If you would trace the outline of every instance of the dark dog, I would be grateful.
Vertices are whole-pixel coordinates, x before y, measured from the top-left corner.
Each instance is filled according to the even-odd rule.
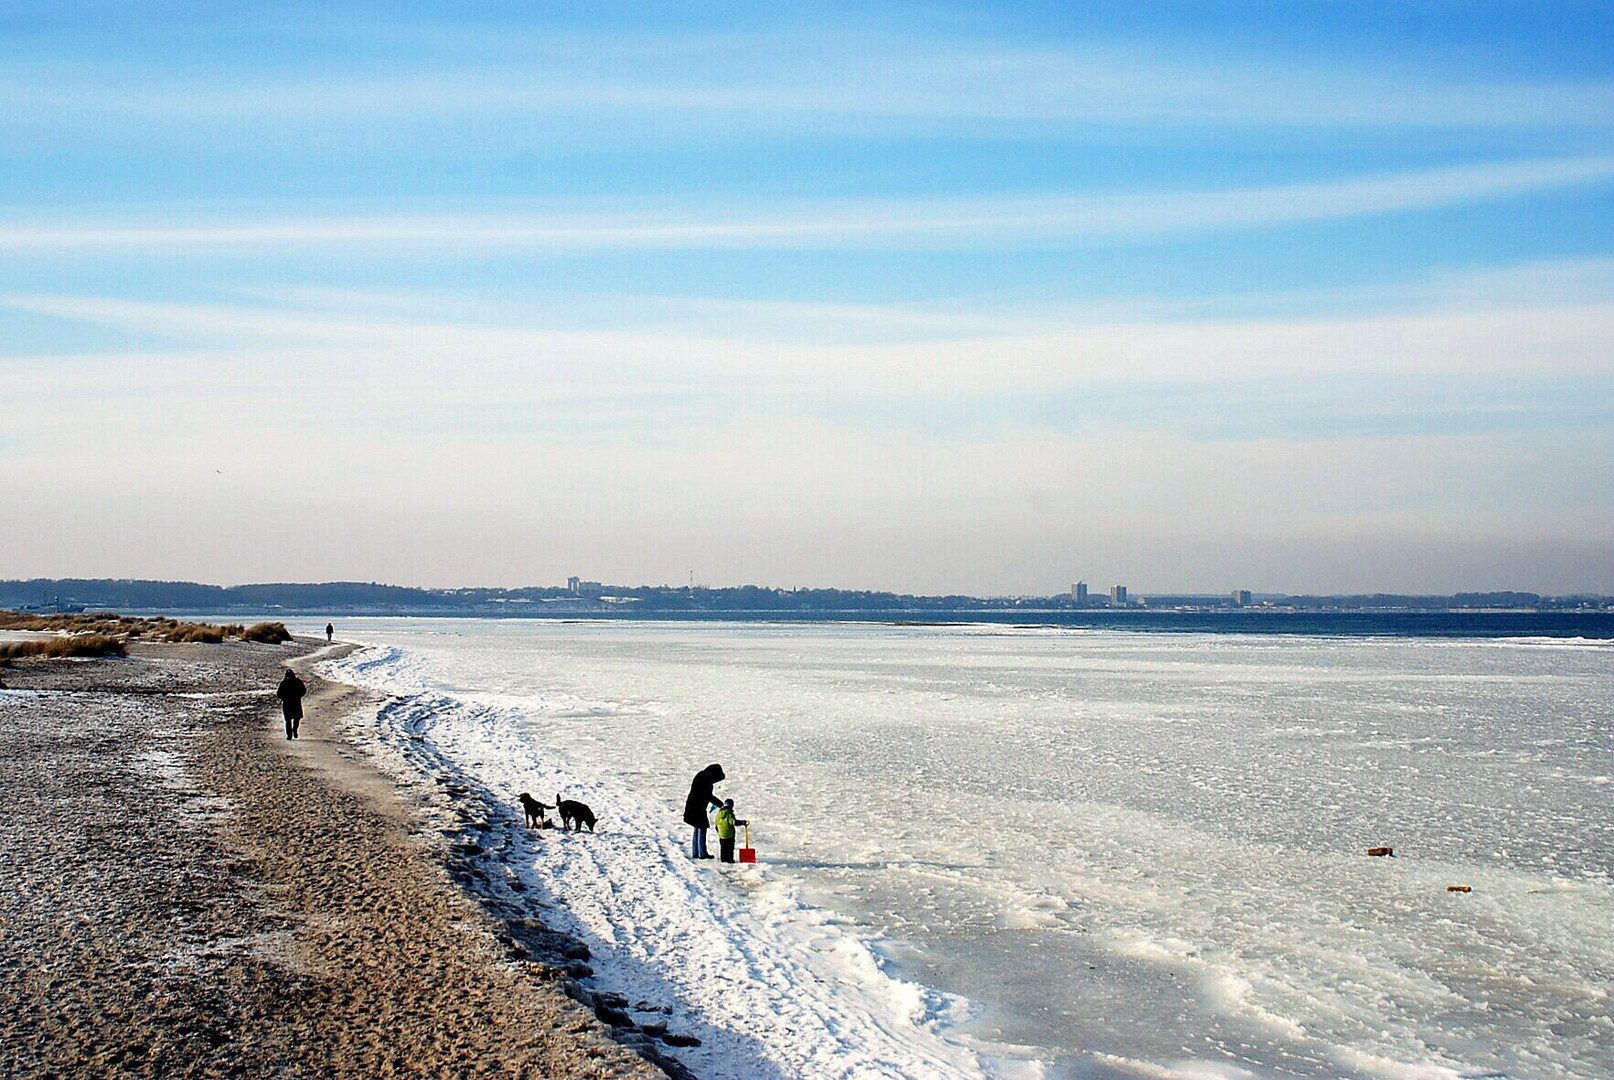
[[[527,827],[532,828],[544,827],[547,823],[544,811],[555,807],[544,804],[533,798],[528,793],[524,792],[519,795],[519,799],[524,809],[526,817],[525,821]]]
[[[557,793],[557,809],[564,829],[569,831],[575,828],[579,832],[586,823],[590,832],[595,831],[596,816],[587,805],[579,801],[563,799]]]

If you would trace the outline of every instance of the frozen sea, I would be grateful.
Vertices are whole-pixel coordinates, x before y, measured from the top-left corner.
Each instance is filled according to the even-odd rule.
[[[596,837],[519,831],[507,871],[537,895],[563,897],[567,927],[592,942],[599,985],[674,1005],[673,1025],[704,1039],[679,1055],[702,1077],[1062,1077],[1598,1078],[1614,1076],[1614,646],[1582,640],[1287,636],[947,626],[345,619],[339,634],[367,646],[327,669],[388,697],[364,735],[399,773],[451,770],[501,806],[523,791],[584,799],[601,817]],[[718,760],[762,859],[754,869],[688,861],[680,806],[694,771]]]

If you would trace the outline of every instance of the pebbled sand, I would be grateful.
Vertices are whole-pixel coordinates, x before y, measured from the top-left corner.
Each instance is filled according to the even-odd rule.
[[[128,660],[26,661],[0,672],[9,688],[0,698],[0,1074],[9,1077],[105,1076],[498,1076],[568,1078],[663,1077],[581,1004],[559,954],[536,960],[452,880],[439,853],[417,830],[392,786],[331,734],[357,692],[311,679],[301,740],[287,743],[272,693],[283,664],[313,652],[313,646],[230,645],[134,646]]]

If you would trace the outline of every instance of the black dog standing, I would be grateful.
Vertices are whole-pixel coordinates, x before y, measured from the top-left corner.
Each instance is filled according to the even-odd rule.
[[[306,685],[288,668],[276,691],[276,695],[281,701],[286,730],[287,740],[299,738],[300,722],[303,716],[302,700],[306,693]]]
[[[541,803],[526,792],[522,792],[519,796],[519,800],[525,812],[525,823],[527,828],[545,828],[549,825],[545,811],[556,807]]]
[[[557,812],[562,822],[563,829],[567,831],[575,830],[580,832],[586,823],[590,832],[595,831],[596,818],[590,807],[580,801],[564,799],[557,793]]]

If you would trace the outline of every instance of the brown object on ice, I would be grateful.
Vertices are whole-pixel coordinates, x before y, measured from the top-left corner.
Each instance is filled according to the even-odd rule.
[[[1472,890],[1472,886],[1462,885],[1452,885],[1447,887],[1448,893],[1470,893]]]
[[[1367,855],[1377,857],[1383,856],[1394,857],[1394,848],[1386,846],[1384,847],[1376,847],[1367,849]]]

